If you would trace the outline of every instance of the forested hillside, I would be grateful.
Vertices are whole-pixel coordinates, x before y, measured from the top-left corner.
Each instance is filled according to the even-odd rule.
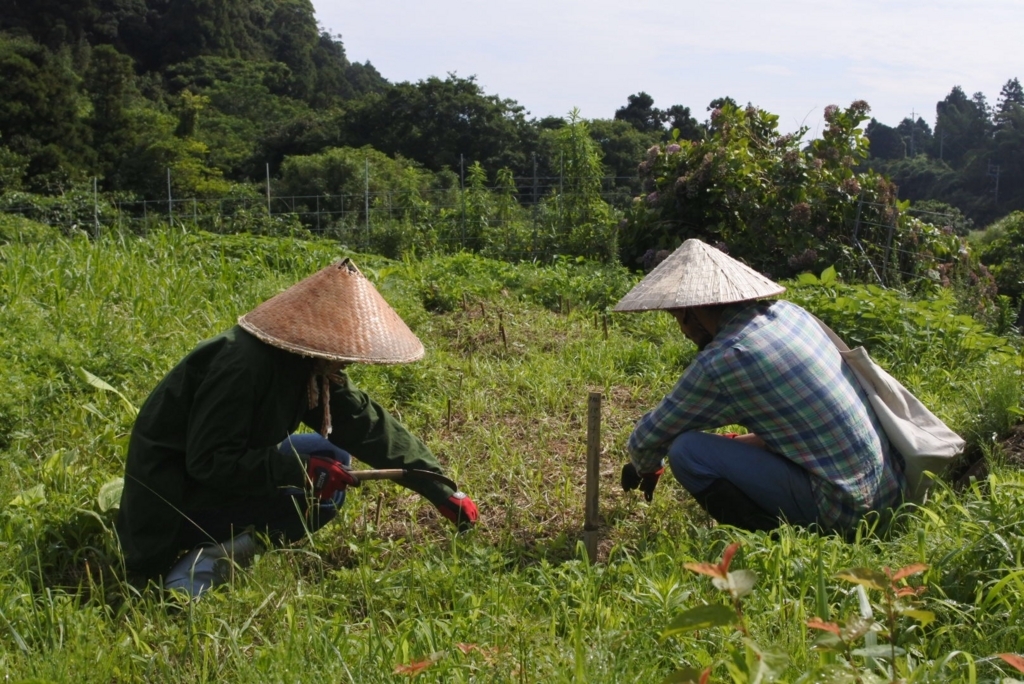
[[[864,130],[870,102],[827,111],[828,129],[818,142],[778,132],[777,117],[727,95],[693,109],[680,103],[660,108],[646,92],[634,93],[609,118],[534,117],[513,99],[485,92],[472,76],[429,76],[417,82],[389,83],[372,65],[349,62],[341,38],[319,27],[310,0],[87,0],[83,2],[9,0],[0,24],[0,209],[17,213],[43,196],[93,195],[93,183],[119,215],[150,216],[145,201],[164,200],[168,220],[174,221],[173,201],[187,201],[195,222],[224,231],[253,229],[252,215],[222,217],[226,201],[264,202],[273,214],[272,193],[309,229],[344,236],[360,226],[360,246],[397,256],[417,245],[421,252],[437,244],[488,252],[487,230],[500,229],[502,246],[489,254],[513,258],[564,255],[617,257],[630,267],[651,263],[651,256],[689,236],[727,242],[741,235],[761,236],[744,249],[780,275],[821,268],[862,251],[862,224],[875,233],[876,280],[886,283],[909,264],[924,263],[934,282],[950,280],[934,263],[935,251],[956,254],[955,246],[921,248],[909,215],[962,235],[1024,207],[1024,91],[1016,77],[1007,81],[993,108],[981,92],[968,97],[959,85],[937,106],[934,127],[923,117],[909,117],[893,128],[872,118]],[[727,169],[729,149],[746,149],[754,141],[752,166]],[[77,209],[33,213],[33,218],[76,225]],[[768,187],[753,180],[754,165],[774,181]],[[369,230],[377,221],[389,221],[385,232]],[[599,238],[600,247],[580,247]]]
[[[985,94],[978,91],[969,98],[960,86],[955,86],[943,100],[937,103],[933,127],[922,117],[907,117],[894,128],[874,120],[867,126],[867,135],[871,141],[872,167],[890,176],[899,185],[901,198],[917,201],[942,202],[954,206],[980,226],[1016,210],[1024,209],[1024,89],[1016,77],[1005,83],[993,108]]]

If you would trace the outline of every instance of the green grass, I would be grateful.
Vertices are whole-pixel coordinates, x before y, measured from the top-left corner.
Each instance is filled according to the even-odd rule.
[[[419,682],[656,682],[680,666],[713,667],[715,682],[729,676],[719,660],[734,636],[717,628],[659,642],[660,630],[685,607],[723,600],[709,582],[683,569],[684,562],[717,560],[727,543],[745,543],[733,567],[752,568],[761,579],[744,607],[754,638],[790,654],[784,681],[796,681],[829,658],[815,651],[805,621],[825,608],[833,621],[856,610],[857,596],[832,576],[841,569],[928,563],[926,603],[939,619],[905,638],[914,660],[900,665],[918,681],[970,681],[970,664],[983,682],[1007,671],[991,654],[1024,650],[1024,476],[1004,467],[960,493],[942,488],[923,510],[906,512],[891,533],[847,542],[788,528],[775,537],[714,527],[678,485],[665,477],[651,506],[618,490],[617,476],[632,423],[670,388],[694,352],[664,315],[609,316],[605,340],[605,310],[635,282],[624,270],[573,262],[514,265],[463,255],[407,263],[354,254],[357,263],[426,343],[428,358],[412,366],[355,368],[351,376],[425,440],[482,510],[481,529],[457,538],[427,503],[392,485],[376,482],[351,493],[339,519],[306,544],[268,552],[226,590],[191,603],[126,585],[120,572],[110,513],[101,511],[96,498],[104,482],[120,475],[133,413],[118,396],[87,384],[77,370],[83,368],[109,383],[137,407],[165,372],[198,341],[222,330],[259,302],[344,254],[330,242],[158,232],[147,237],[59,238],[19,224],[0,236],[0,671],[9,681],[356,682],[408,681],[394,667],[434,657]],[[911,342],[872,346],[872,351],[981,451],[999,457],[990,434],[1007,430],[1020,409],[1020,358],[1004,343],[985,346],[981,333],[923,319],[901,328],[919,304],[885,302],[883,320],[825,316],[841,333],[870,340],[899,327]],[[589,566],[581,551],[587,392],[604,393],[601,564]],[[835,294],[811,287],[791,290],[794,299],[829,314]],[[941,332],[943,346],[927,342]]]

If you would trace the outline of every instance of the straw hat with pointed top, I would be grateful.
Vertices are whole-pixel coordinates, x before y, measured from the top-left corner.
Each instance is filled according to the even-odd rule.
[[[617,303],[613,310],[619,312],[673,309],[731,303],[774,296],[783,293],[786,289],[717,249],[697,239],[689,239],[657,266],[621,300]]]
[[[239,325],[265,343],[300,355],[340,362],[353,362],[373,364],[396,364],[421,360],[425,352],[421,342],[350,259],[346,258],[308,277],[268,300],[238,319]]]

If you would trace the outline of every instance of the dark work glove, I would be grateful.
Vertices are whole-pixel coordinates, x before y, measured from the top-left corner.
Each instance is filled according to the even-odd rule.
[[[439,512],[446,518],[458,527],[459,532],[467,531],[475,525],[478,519],[478,511],[474,502],[463,492],[457,492],[446,500],[436,505]]]
[[[307,472],[312,484],[313,494],[322,500],[334,499],[335,494],[346,489],[349,485],[358,486],[358,482],[352,475],[340,462],[330,458],[323,458],[316,456],[310,456],[307,465]]]
[[[650,503],[653,499],[653,494],[658,482],[658,481],[665,471],[663,466],[656,471],[640,475],[632,462],[628,462],[622,467],[621,478],[621,483],[623,490],[627,492],[639,488],[644,495],[645,500]]]

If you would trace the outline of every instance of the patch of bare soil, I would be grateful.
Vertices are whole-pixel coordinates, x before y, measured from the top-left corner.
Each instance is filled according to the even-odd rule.
[[[1008,466],[1024,470],[1024,424],[1018,424],[1012,428],[1009,435],[998,443],[998,449],[1002,454],[1003,462]],[[954,472],[952,478],[958,489],[969,485],[971,480],[982,480],[988,475],[988,464],[983,456],[971,463]]]
[[[1006,463],[1018,468],[1024,469],[1024,424],[1019,424],[1012,429],[1010,436],[1001,442],[1000,446],[1002,451],[1005,455]]]

